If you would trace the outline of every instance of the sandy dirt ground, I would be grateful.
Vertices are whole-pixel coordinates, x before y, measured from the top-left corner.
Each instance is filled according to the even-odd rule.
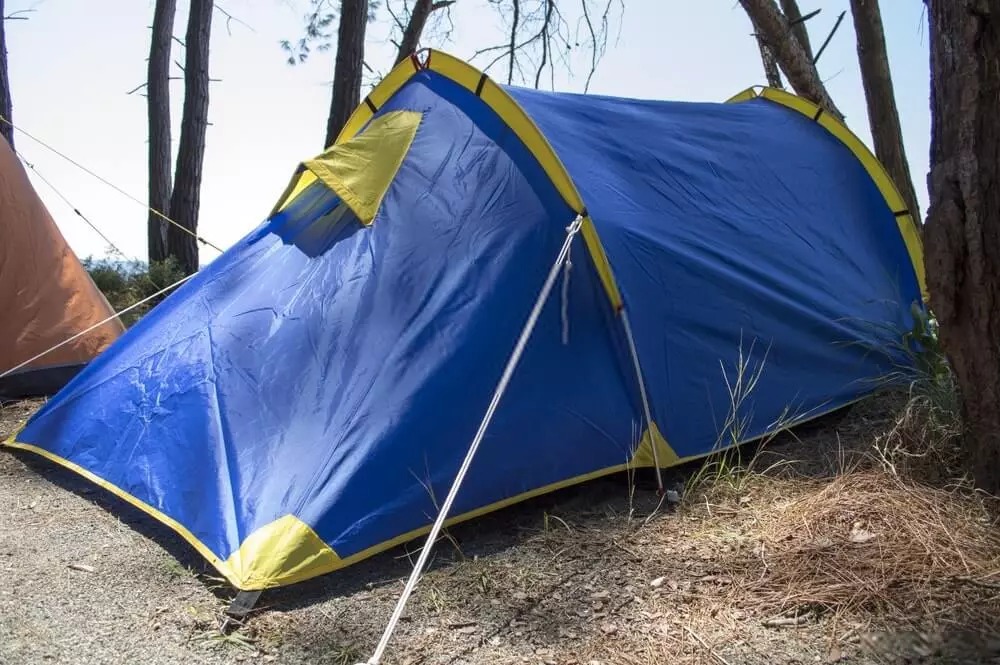
[[[733,591],[753,584],[737,577],[751,553],[747,517],[758,503],[777,500],[745,492],[724,505],[658,506],[649,476],[632,482],[623,474],[554,493],[454,528],[438,546],[431,569],[415,593],[384,662],[398,665],[516,663],[575,665],[694,663],[725,665],[920,662],[995,662],[986,637],[955,625],[950,642],[981,644],[973,654],[944,649],[920,630],[926,616],[902,621],[862,610],[816,613],[801,620]],[[179,537],[152,519],[70,473],[32,455],[0,450],[0,663],[88,665],[130,663],[154,665],[260,663],[351,665],[366,660],[395,604],[419,541],[383,554],[341,572],[265,594],[247,624],[227,636],[218,631],[219,619],[233,593]],[[813,476],[844,460],[843,440],[869,428],[869,412],[832,418],[798,433],[798,440],[774,446],[780,454],[796,456]],[[0,437],[5,438],[38,404],[22,403],[0,411]],[[978,603],[1000,618],[996,591],[985,591]],[[695,468],[671,472],[669,481],[677,487]]]

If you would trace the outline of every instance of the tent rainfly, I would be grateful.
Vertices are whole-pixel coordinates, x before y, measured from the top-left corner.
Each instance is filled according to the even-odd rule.
[[[915,225],[882,167],[848,128],[810,103],[776,89],[752,89],[725,103],[678,103],[544,92],[503,86],[444,52],[399,64],[358,108],[334,146],[299,167],[269,218],[141,320],[40,410],[7,445],[41,454],[113,492],[179,532],[238,589],[256,590],[289,584],[339,569],[428,531],[489,402],[510,354],[572,224],[583,223],[455,502],[451,524],[539,494],[631,467],[670,466],[842,407],[870,394],[886,374],[908,361],[900,349],[916,308],[923,307],[921,246]]]
[[[0,138],[0,313],[0,402],[55,394],[85,365],[120,336],[123,328],[110,306],[70,248],[30,182],[24,169],[6,139]],[[49,349],[75,337],[72,341],[46,353]],[[87,332],[102,321],[107,322]]]

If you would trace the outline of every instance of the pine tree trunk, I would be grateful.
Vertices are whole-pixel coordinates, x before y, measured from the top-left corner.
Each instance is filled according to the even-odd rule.
[[[926,264],[932,307],[940,323],[940,340],[950,360],[958,383],[966,428],[966,451],[976,481],[985,491],[1000,492],[1000,122],[1000,0],[929,0],[932,127],[930,186],[931,201],[925,232]]]
[[[774,55],[790,84],[796,93],[815,103],[825,111],[842,120],[843,116],[836,107],[821,80],[814,64],[804,48],[793,35],[788,21],[773,0],[739,0],[754,26]]]
[[[906,157],[889,65],[881,15],[878,0],[851,0],[851,7],[857,38],[857,49],[869,120],[876,154],[901,192],[913,219],[921,220],[918,202]]]
[[[806,24],[802,20],[802,15],[796,0],[781,0],[781,8],[790,26],[791,31],[811,62],[815,59],[813,54]]]
[[[148,155],[148,206],[154,210],[167,215],[170,207],[172,172],[169,74],[174,17],[176,8],[176,0],[157,0],[155,5],[147,73]],[[148,261],[163,261],[167,256],[168,223],[152,211],[148,214]]]
[[[331,146],[360,102],[364,53],[365,32],[368,19],[368,0],[342,0],[341,6],[336,59],[330,111],[328,118],[325,146]]]
[[[778,64],[772,51],[754,24],[755,37],[760,53],[763,67],[768,85],[773,88],[783,88],[781,76]]]
[[[415,51],[427,21],[433,9],[434,0],[416,0],[401,40],[395,64],[398,64]]]
[[[197,229],[209,102],[209,52],[213,5],[213,0],[192,0],[185,41],[186,53],[184,71],[185,94],[179,148],[170,207],[170,217],[190,232],[170,225],[168,233],[169,254],[177,258],[185,274],[197,272],[199,265],[198,243],[195,236]]]
[[[12,122],[12,102],[8,74],[8,60],[5,29],[3,17],[5,16],[4,0],[0,0],[0,112],[8,122],[0,122],[0,133],[5,138],[12,148],[14,148],[14,140]]]

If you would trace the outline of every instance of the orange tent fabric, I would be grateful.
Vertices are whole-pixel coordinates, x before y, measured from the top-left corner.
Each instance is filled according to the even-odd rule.
[[[115,313],[71,249],[31,184],[23,167],[7,141],[0,139],[0,314],[0,375]],[[119,319],[114,320],[47,354],[18,371],[0,379],[0,397],[23,397],[54,392],[80,368],[108,346],[124,331]]]

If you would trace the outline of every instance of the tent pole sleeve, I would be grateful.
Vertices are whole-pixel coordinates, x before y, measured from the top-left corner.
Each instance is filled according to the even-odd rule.
[[[399,621],[406,604],[418,581],[474,457],[514,372],[546,302],[559,275],[560,270],[568,255],[573,240],[583,224],[583,218],[579,216],[567,227],[567,235],[560,252],[547,277],[496,388],[492,399],[430,532],[381,638],[371,658],[367,661],[367,665],[378,665]]]
[[[658,488],[662,495],[664,488],[653,427],[653,422],[644,380],[640,365],[638,354],[633,335],[627,308],[622,307],[621,312],[621,317],[639,387],[650,443]]]

